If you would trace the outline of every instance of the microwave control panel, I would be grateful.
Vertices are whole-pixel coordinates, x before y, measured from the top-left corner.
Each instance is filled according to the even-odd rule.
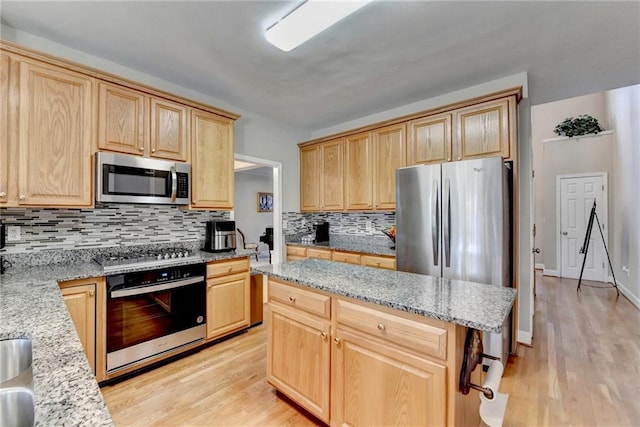
[[[178,171],[177,176],[177,195],[176,193],[177,198],[189,198],[189,183],[188,174],[184,173],[179,173]]]

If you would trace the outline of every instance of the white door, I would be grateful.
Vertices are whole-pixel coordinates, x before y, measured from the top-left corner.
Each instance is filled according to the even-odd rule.
[[[606,174],[600,174],[591,176],[559,177],[560,191],[560,219],[561,277],[579,279],[584,255],[579,253],[583,245],[589,219],[594,200],[596,201],[596,212],[606,240],[607,209],[605,193]],[[598,229],[597,223],[594,219],[586,261],[582,278],[586,280],[605,281],[607,271],[602,238]]]

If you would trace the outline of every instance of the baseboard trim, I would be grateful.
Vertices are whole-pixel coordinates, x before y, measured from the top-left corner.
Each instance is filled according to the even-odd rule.
[[[617,284],[618,288],[623,295],[637,308],[640,310],[640,298],[639,298],[632,293],[628,288],[619,282]],[[613,283],[613,280],[611,280],[611,283]]]
[[[559,277],[559,272],[556,270],[545,269],[544,268],[543,273],[544,276]]]
[[[518,330],[517,335],[517,342],[524,345],[529,346],[533,345],[532,344],[532,334],[529,332]]]
[[[534,268],[537,270],[544,270],[545,268],[543,263],[536,263]]]

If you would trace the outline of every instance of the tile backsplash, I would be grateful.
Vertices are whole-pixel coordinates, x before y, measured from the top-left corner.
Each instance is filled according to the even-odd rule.
[[[312,224],[316,222],[329,221],[330,234],[369,236],[379,236],[383,235],[380,230],[387,230],[395,225],[395,212],[382,213],[364,212],[337,212],[315,213],[305,213],[289,212],[283,214],[283,221],[286,221],[286,227],[283,227],[285,235],[304,234],[312,232]],[[371,221],[371,227],[367,230],[367,222]]]
[[[47,209],[7,208],[0,209],[0,220],[10,227],[20,225],[21,239],[16,242],[7,242],[3,252],[8,254],[43,250],[95,248],[160,243],[176,243],[203,240],[205,232],[205,221],[212,219],[229,219],[228,212],[214,212],[186,211],[174,206],[152,205],[132,205],[118,204],[97,206],[93,209]]]

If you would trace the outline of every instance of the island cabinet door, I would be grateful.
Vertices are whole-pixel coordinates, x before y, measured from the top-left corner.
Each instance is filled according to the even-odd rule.
[[[332,426],[446,426],[446,367],[405,351],[401,348],[378,341],[363,334],[354,333],[338,328],[332,342],[334,359],[332,386]]]
[[[330,388],[330,324],[310,315],[303,314],[296,310],[287,309],[271,302],[269,306],[268,350],[267,378],[269,383],[324,422],[329,424]]]

